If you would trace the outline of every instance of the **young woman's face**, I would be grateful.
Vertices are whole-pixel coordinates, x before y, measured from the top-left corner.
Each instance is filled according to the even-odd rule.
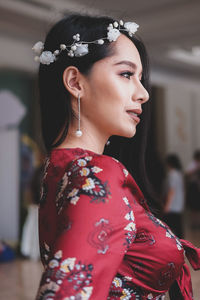
[[[140,56],[138,51],[134,44],[124,35],[120,35],[116,42],[112,43],[114,54],[99,61],[94,64],[89,75],[85,79],[85,91],[83,99],[81,101],[81,113],[88,122],[98,130],[104,132],[107,136],[116,135],[127,137],[133,137],[136,131],[136,127],[140,120],[140,115],[142,112],[142,105],[147,101],[149,97],[148,93],[141,83],[142,73],[142,66]]]

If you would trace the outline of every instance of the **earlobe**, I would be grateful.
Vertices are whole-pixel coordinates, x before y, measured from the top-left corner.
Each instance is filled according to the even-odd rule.
[[[79,70],[75,67],[73,66],[69,66],[71,67],[67,67],[63,73],[63,82],[65,87],[73,96],[77,98],[79,94],[80,96],[82,91],[80,79],[80,74]]]

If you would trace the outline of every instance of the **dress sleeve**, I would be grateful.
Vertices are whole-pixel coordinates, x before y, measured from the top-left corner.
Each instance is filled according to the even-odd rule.
[[[51,250],[51,258],[43,274],[37,298],[38,300],[47,299],[67,300],[80,299],[89,299],[102,300],[107,299],[111,283],[125,254],[130,243],[132,243],[136,234],[136,230],[134,216],[123,189],[124,175],[119,163],[110,157],[101,155],[97,156],[87,156],[74,160],[69,167],[64,175],[57,194],[55,201],[57,216],[58,235]],[[68,220],[66,225],[62,220]]]
[[[179,276],[176,280],[176,285],[173,286],[171,292],[172,296],[171,299],[174,299],[173,296],[177,291],[177,285],[180,294],[179,298],[182,297],[182,299],[187,300],[191,300],[193,299],[193,295],[191,277],[190,271],[188,266],[185,262]],[[196,247],[191,243],[188,241],[181,239],[181,243],[185,251],[185,254],[193,269],[196,270],[200,270],[200,249]]]

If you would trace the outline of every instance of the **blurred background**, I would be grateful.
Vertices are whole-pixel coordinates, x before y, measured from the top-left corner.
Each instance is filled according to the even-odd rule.
[[[38,65],[35,61],[31,48],[39,40],[44,41],[45,36],[51,26],[64,15],[75,12],[113,16],[116,20],[133,21],[140,24],[139,33],[145,43],[150,57],[152,93],[151,97],[152,105],[151,138],[149,144],[149,154],[148,161],[150,178],[163,204],[165,217],[171,211],[166,209],[168,191],[177,185],[172,183],[173,177],[169,171],[173,169],[166,164],[166,157],[170,154],[176,155],[182,167],[177,169],[183,180],[184,204],[174,211],[183,217],[182,228],[184,237],[200,248],[200,182],[199,173],[200,157],[197,152],[200,148],[200,37],[200,0],[194,0],[109,0],[10,0],[0,0],[0,138],[1,144],[0,153],[0,299],[11,299],[28,300],[34,299],[41,274],[42,269],[39,258],[37,227],[37,208],[38,196],[35,192],[39,183],[40,175],[40,167],[44,157],[44,150],[41,139],[38,104],[37,74]],[[191,270],[194,287],[194,300],[200,299],[200,274]],[[190,192],[191,188],[196,191],[194,196]]]

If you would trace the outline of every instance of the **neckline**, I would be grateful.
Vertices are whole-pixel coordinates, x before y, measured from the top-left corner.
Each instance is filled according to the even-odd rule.
[[[61,148],[55,148],[51,150],[51,152],[54,151],[66,150],[71,151],[77,151],[75,150],[79,151],[80,151],[80,150],[84,152],[88,152],[92,153],[96,155],[102,155],[104,154],[100,154],[88,149],[86,149],[79,147],[74,147],[70,148],[65,147]]]

